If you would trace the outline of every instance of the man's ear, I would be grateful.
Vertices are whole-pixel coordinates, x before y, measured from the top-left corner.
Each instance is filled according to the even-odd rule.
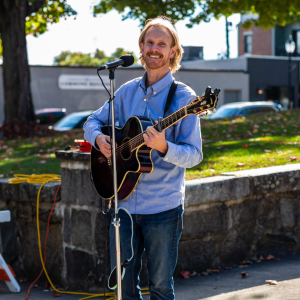
[[[179,47],[175,46],[171,48],[170,58],[174,58],[178,49],[178,48]]]
[[[143,45],[144,47],[143,42],[142,42],[139,44],[140,50],[141,53],[143,50]]]

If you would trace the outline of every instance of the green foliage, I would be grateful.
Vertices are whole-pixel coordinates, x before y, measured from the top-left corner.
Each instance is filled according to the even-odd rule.
[[[249,20],[243,26],[249,27],[253,24],[267,29],[276,25],[284,26],[289,23],[299,21],[300,13],[300,0],[291,0],[287,1],[277,0],[268,1],[264,0],[195,0],[191,1],[181,0],[151,0],[147,1],[143,0],[101,0],[99,4],[94,7],[94,14],[105,13],[113,9],[117,10],[119,13],[123,13],[123,20],[130,18],[140,20],[142,26],[146,19],[161,15],[165,15],[175,21],[181,20],[188,17],[191,22],[186,26],[191,27],[195,24],[198,24],[202,21],[209,22],[212,17],[218,18],[223,15],[229,16],[235,13],[246,14],[251,13],[260,17],[256,20]],[[201,11],[196,15],[194,13],[197,8]]]
[[[26,17],[26,21],[25,26],[26,30],[26,34],[31,34],[35,36],[42,34],[47,31],[47,24],[51,24],[58,23],[60,18],[64,17],[65,18],[70,16],[77,15],[77,12],[72,9],[71,6],[66,3],[66,0],[46,0],[42,8]]]
[[[119,59],[122,55],[129,54],[131,54],[134,58],[134,64],[136,64],[138,60],[138,59],[133,52],[127,51],[126,51],[122,48],[117,48],[112,54],[110,58],[111,61]]]
[[[123,21],[129,18],[140,20],[142,26],[145,21],[150,18],[154,18],[160,15],[164,15],[174,20],[180,20],[186,17],[190,17],[194,12],[195,8],[197,4],[197,1],[175,0],[151,0],[147,1],[143,0],[101,0],[99,4],[94,7],[94,15],[101,13],[106,13],[113,9],[117,10],[119,13],[123,13]],[[124,13],[126,8],[131,9],[126,14]]]
[[[112,54],[111,56],[106,56],[106,54],[102,51],[98,49],[96,49],[96,51],[94,55],[90,54],[91,53],[85,54],[80,52],[76,52],[64,51],[60,54],[54,58],[54,64],[64,66],[64,65],[77,66],[99,66],[111,61],[119,59],[119,57],[125,54],[132,54],[135,58],[135,62],[136,64],[138,60],[135,56],[133,52],[126,51],[122,48],[117,48]]]
[[[48,29],[47,28],[47,24],[51,24],[58,23],[61,17],[67,18],[68,17],[77,15],[77,12],[71,8],[71,6],[66,3],[66,0],[45,0],[45,4],[37,11],[32,12],[26,17],[25,24],[25,29],[26,35],[31,34],[36,37],[41,34],[45,33]],[[29,0],[28,2],[30,7],[35,5],[36,0]],[[0,36],[0,57],[2,57],[2,42]]]
[[[97,48],[94,56],[94,57],[100,59],[100,60],[107,57],[104,51],[102,51],[98,49]]]

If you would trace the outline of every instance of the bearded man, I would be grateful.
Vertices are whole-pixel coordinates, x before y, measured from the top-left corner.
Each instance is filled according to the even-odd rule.
[[[142,300],[139,284],[139,275],[141,268],[141,256],[146,251],[149,282],[150,300],[167,300],[175,299],[174,292],[173,274],[177,261],[179,240],[182,232],[183,205],[185,190],[185,169],[192,167],[200,163],[202,159],[202,146],[199,117],[193,115],[181,120],[172,127],[163,132],[156,131],[152,126],[147,128],[143,136],[146,145],[154,149],[152,152],[153,172],[148,174],[142,174],[138,183],[133,192],[126,200],[122,200],[119,204],[131,213],[133,221],[133,248],[134,256],[126,270],[122,283],[123,300]],[[172,23],[165,17],[159,17],[147,21],[139,37],[140,57],[141,62],[146,71],[144,76],[130,81],[121,86],[115,94],[115,116],[119,126],[123,126],[128,118],[132,116],[142,116],[150,119],[154,122],[164,115],[164,110],[169,91],[174,81],[173,75],[180,67],[183,50],[180,44],[178,35]],[[107,124],[109,105],[107,101],[99,110],[95,111],[85,124],[85,139],[98,149],[107,157],[111,156],[110,137],[103,134],[99,128]],[[120,234],[122,254],[122,260],[131,257],[131,221],[129,216],[120,209]],[[167,112],[167,116],[188,104],[196,97],[194,90],[179,82],[171,104]],[[114,226],[110,226],[111,266],[115,268],[115,253]]]

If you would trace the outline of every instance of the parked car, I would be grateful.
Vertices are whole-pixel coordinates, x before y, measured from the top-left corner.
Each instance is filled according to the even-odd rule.
[[[273,102],[262,101],[262,102],[256,101],[258,102],[236,102],[230,103],[223,105],[219,108],[217,110],[215,114],[210,114],[209,117],[211,119],[226,118],[231,117],[244,116],[256,113],[264,112],[264,113],[281,111],[281,105]]]
[[[36,122],[36,123],[44,125],[52,125],[58,121],[66,115],[66,109],[64,108],[44,108],[46,109],[35,110]]]
[[[52,129],[58,131],[65,131],[73,129],[82,128],[84,124],[87,119],[93,112],[93,110],[89,110],[85,111],[81,111],[72,113],[64,117],[52,126],[49,126],[49,129]]]

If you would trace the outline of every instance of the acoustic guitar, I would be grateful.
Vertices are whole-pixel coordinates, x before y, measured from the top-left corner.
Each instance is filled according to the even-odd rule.
[[[137,184],[142,173],[151,173],[154,167],[151,158],[152,148],[146,146],[143,136],[143,132],[147,129],[148,126],[152,126],[158,131],[164,131],[175,124],[182,119],[192,115],[207,113],[208,110],[215,110],[217,103],[220,89],[212,90],[209,86],[202,97],[198,97],[189,104],[183,107],[165,118],[160,120],[159,124],[154,125],[150,119],[143,117],[133,116],[128,119],[123,127],[115,129],[116,139],[118,146],[116,150],[118,199],[123,200],[127,198],[132,192]],[[92,147],[91,154],[91,178],[96,191],[101,198],[108,200],[114,198],[112,158],[107,158],[98,150]],[[111,126],[103,126],[101,129],[102,133],[109,136],[112,130]]]

